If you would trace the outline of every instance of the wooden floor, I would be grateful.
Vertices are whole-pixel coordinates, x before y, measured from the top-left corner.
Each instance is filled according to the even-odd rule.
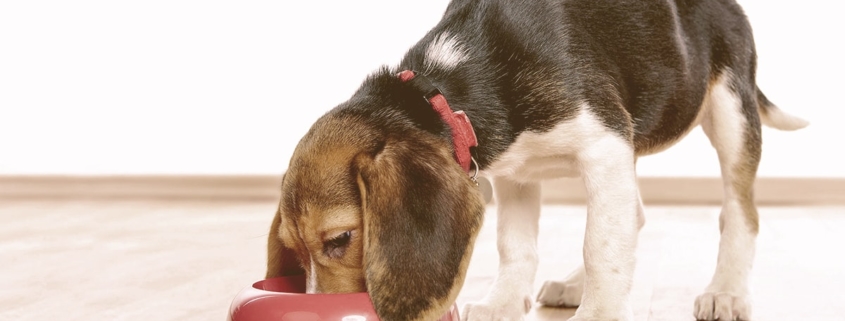
[[[274,209],[274,202],[196,201],[0,200],[0,320],[224,320],[230,301],[237,292],[262,277],[266,234]],[[813,321],[845,320],[845,207],[760,207],[762,218],[753,286],[756,321],[808,320]],[[718,235],[718,207],[684,207],[646,206],[647,224],[640,234],[639,261],[632,297],[637,320],[664,321],[692,320],[693,299],[706,285],[715,265]],[[548,278],[562,278],[580,262],[586,210],[580,206],[544,206],[539,247],[541,258],[536,287]],[[459,304],[482,297],[494,278],[498,261],[495,246],[495,208],[490,207],[468,274],[468,281],[458,300]],[[566,320],[574,309],[533,308],[528,320]]]

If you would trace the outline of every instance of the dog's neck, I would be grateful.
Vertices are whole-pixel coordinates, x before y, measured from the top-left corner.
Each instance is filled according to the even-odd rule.
[[[385,113],[392,110],[399,119],[392,117],[374,121],[382,126],[400,126],[403,118],[408,125],[428,131],[452,141],[450,129],[428,103],[415,89],[401,81],[397,75],[404,70],[412,70],[425,77],[445,98],[452,110],[465,112],[471,122],[477,138],[478,146],[471,149],[471,154],[482,170],[492,163],[513,141],[521,129],[513,126],[510,113],[514,109],[507,96],[510,91],[503,89],[511,80],[502,78],[502,71],[497,69],[502,64],[485,55],[472,55],[465,51],[460,43],[453,43],[458,38],[450,37],[446,31],[433,31],[410,49],[396,68],[384,67],[370,75],[349,102],[352,108],[371,109],[370,115]]]
[[[486,67],[480,67],[481,63],[470,57],[464,58],[460,64],[448,67],[442,64],[434,64],[426,61],[426,53],[422,53],[417,50],[411,50],[399,66],[398,71],[407,70],[415,70],[436,88],[446,100],[453,111],[460,111],[465,112],[471,122],[479,145],[471,149],[471,153],[481,169],[490,164],[498,154],[504,151],[505,142],[496,140],[497,137],[505,137],[509,134],[501,131],[509,129],[506,123],[498,123],[508,118],[493,114],[504,109],[499,108],[500,100],[493,84],[494,73],[485,71]],[[422,117],[417,117],[423,127],[435,132],[451,140],[451,133],[447,128],[442,126],[443,121],[430,114]],[[420,108],[420,106],[410,106],[410,108]]]
[[[396,76],[404,83],[409,85],[416,90],[418,94],[430,104],[431,108],[437,112],[440,118],[449,128],[451,135],[454,157],[463,170],[469,172],[474,168],[476,173],[471,176],[474,181],[479,169],[476,163],[473,167],[474,160],[471,154],[471,149],[477,146],[477,139],[470,120],[464,111],[453,111],[448,102],[438,88],[432,85],[424,75],[418,75],[415,71],[409,70],[403,70]]]

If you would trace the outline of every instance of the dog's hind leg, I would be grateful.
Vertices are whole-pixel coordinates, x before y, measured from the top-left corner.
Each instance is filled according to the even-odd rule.
[[[480,302],[467,304],[462,312],[464,321],[522,320],[531,307],[531,295],[538,263],[537,246],[537,239],[540,209],[540,184],[536,182],[530,183],[518,183],[504,177],[496,177],[492,180],[497,204],[497,242],[499,257],[499,272],[494,284],[485,299]]]
[[[702,122],[702,128],[717,152],[720,164],[724,193],[724,197],[719,222],[721,235],[716,269],[711,282],[703,294],[695,298],[694,315],[697,320],[749,320],[751,311],[748,281],[754,260],[756,236],[758,231],[758,215],[753,199],[753,186],[761,153],[761,131],[754,85],[745,77],[735,76],[726,70],[711,86],[704,103],[706,110]]]

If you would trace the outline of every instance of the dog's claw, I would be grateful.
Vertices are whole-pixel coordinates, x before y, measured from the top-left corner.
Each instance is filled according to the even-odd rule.
[[[696,320],[703,321],[745,321],[750,320],[751,306],[747,296],[739,295],[727,292],[707,292],[697,297],[695,302],[694,313]]]

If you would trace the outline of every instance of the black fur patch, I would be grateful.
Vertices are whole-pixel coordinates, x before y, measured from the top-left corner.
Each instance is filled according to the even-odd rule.
[[[740,7],[733,0],[668,1],[567,0],[563,1],[510,1],[496,0],[474,1],[457,0],[450,4],[441,21],[408,52],[397,69],[383,68],[365,81],[352,101],[364,102],[356,108],[393,109],[397,113],[391,116],[449,139],[448,131],[426,103],[396,79],[395,74],[404,69],[421,71],[442,92],[454,110],[464,110],[473,123],[479,142],[474,154],[482,169],[488,166],[524,131],[543,132],[576,115],[582,102],[586,102],[607,127],[632,140],[639,152],[672,141],[685,132],[698,113],[709,83],[727,68],[753,81],[754,53],[750,27]],[[453,69],[425,69],[426,49],[440,35],[446,33],[455,36],[468,59]]]

